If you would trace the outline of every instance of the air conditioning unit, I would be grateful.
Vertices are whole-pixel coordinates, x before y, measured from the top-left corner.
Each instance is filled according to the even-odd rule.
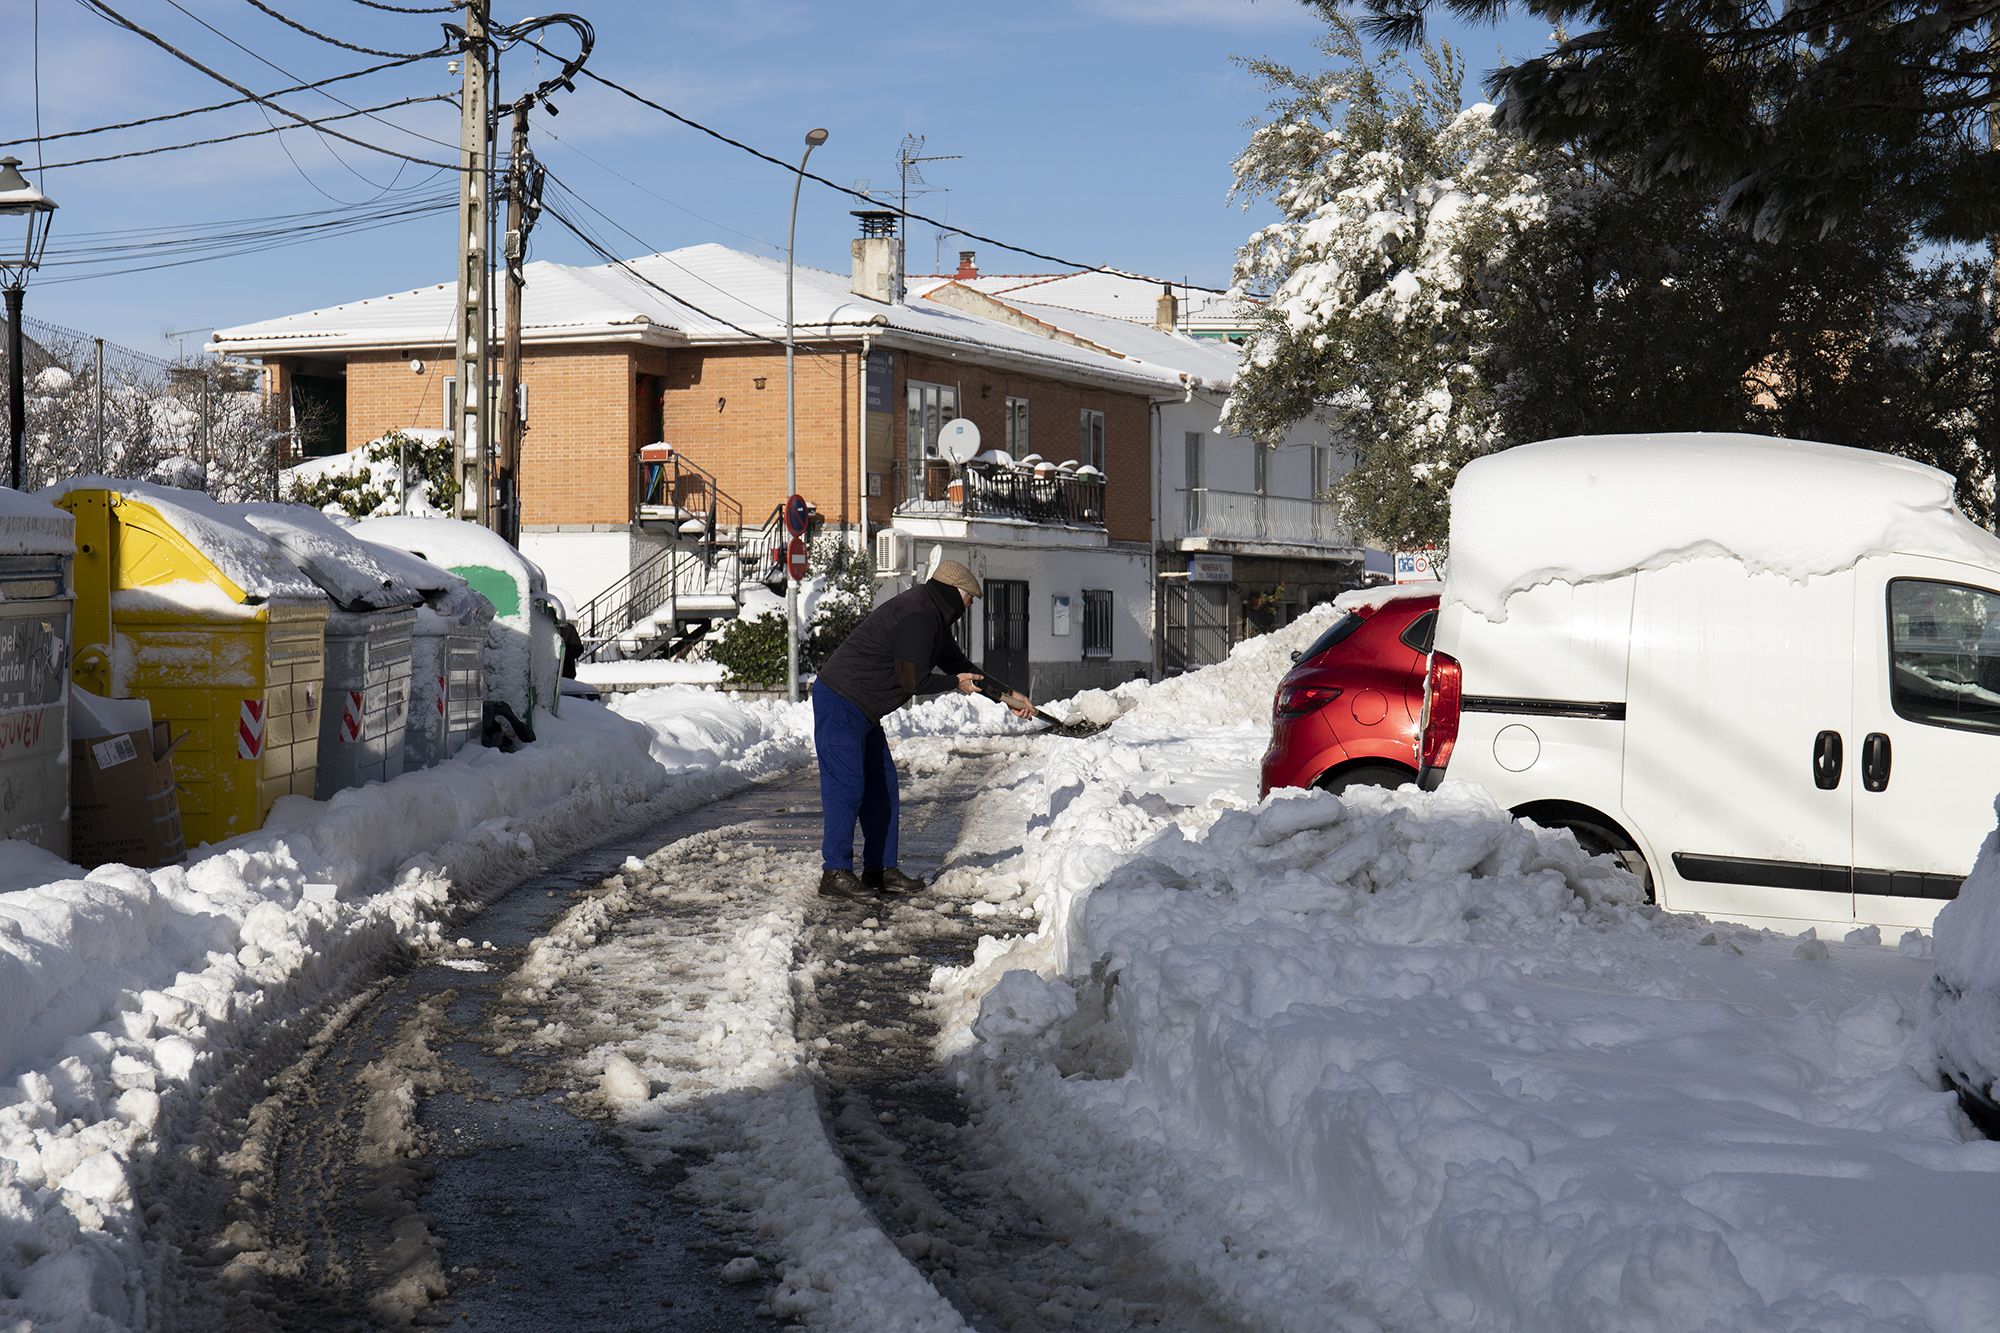
[[[911,572],[914,552],[914,543],[909,533],[892,528],[883,528],[874,534],[874,551],[875,571],[878,577],[900,576]]]

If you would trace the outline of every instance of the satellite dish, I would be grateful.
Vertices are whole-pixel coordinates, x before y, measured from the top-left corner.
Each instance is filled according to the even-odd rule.
[[[939,454],[954,465],[963,465],[980,451],[980,433],[974,422],[964,418],[955,418],[942,426],[938,444]]]

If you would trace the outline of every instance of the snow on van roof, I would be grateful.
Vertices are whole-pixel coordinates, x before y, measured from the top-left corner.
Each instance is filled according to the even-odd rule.
[[[71,554],[74,549],[72,517],[41,498],[0,486],[0,555],[45,554]]]
[[[200,492],[128,479],[87,476],[58,482],[39,493],[52,501],[76,491],[104,490],[149,504],[250,599],[267,599],[278,596],[320,599],[320,589],[290,562],[276,544],[237,513]]]
[[[1732,557],[1754,572],[1774,572],[1798,580],[1846,569],[1870,554],[1894,552],[1936,556],[2000,569],[2000,540],[1971,523],[1955,508],[1952,477],[1936,469],[1894,456],[1849,447],[1742,434],[1661,433],[1573,437],[1530,444],[1476,460],[1462,470],[1453,491],[1445,598],[1495,622],[1505,619],[1510,595],[1546,583],[1587,583],[1703,557]]]
[[[398,571],[376,557],[370,544],[351,534],[317,510],[302,505],[271,502],[253,502],[238,506],[247,522],[277,543],[299,568],[344,609],[354,611],[414,606],[423,598]]]

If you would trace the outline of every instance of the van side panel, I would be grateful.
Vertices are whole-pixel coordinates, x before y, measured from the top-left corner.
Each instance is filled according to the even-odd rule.
[[[1652,863],[1661,902],[1669,908],[1730,916],[1831,921],[1852,920],[1853,902],[1844,869],[1851,865],[1853,795],[1861,741],[1852,728],[1853,576],[1847,572],[1797,582],[1777,574],[1751,574],[1732,559],[1688,560],[1636,575],[1627,705],[1623,797],[1658,859]],[[1838,751],[1838,773],[1828,761]]]
[[[1546,584],[1515,594],[1507,603],[1507,619],[1494,623],[1454,605],[1440,618],[1440,635],[1448,620],[1453,631],[1451,646],[1440,638],[1436,645],[1468,666],[1465,691],[1479,697],[1609,703],[1624,701],[1633,588],[1629,578],[1584,585]],[[1475,660],[1479,664],[1476,681],[1469,669]]]

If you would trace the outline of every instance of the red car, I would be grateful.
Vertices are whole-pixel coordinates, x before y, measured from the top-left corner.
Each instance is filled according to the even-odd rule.
[[[1422,709],[1427,657],[1435,627],[1439,598],[1435,590],[1394,596],[1345,610],[1308,648],[1294,656],[1295,665],[1281,681],[1274,702],[1272,739],[1262,761],[1261,794],[1283,787],[1322,787],[1336,792],[1355,785],[1397,786],[1418,779],[1418,725]]]

